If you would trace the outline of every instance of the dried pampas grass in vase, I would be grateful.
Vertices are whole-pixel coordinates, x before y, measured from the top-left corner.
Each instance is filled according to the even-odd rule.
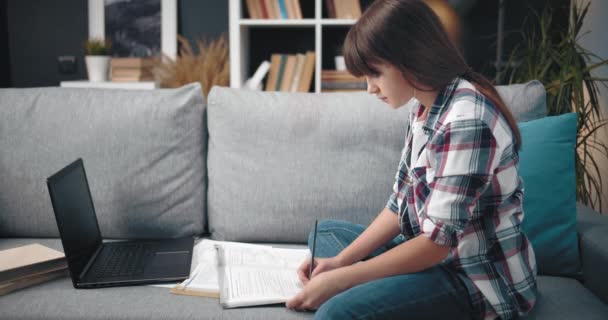
[[[174,60],[165,55],[158,67],[154,71],[156,79],[159,81],[161,87],[166,88],[176,88],[194,82],[200,82],[205,98],[213,85],[223,86],[228,86],[230,73],[229,64],[229,51],[227,41],[225,35],[222,35],[216,39],[211,41],[200,39],[197,42],[197,52],[195,52],[187,39],[182,36],[178,36],[180,48],[178,57]]]

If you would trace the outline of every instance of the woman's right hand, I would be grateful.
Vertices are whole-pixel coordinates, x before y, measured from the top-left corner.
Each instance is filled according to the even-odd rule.
[[[323,272],[324,272],[339,268],[345,266],[337,257],[327,258],[314,258],[314,264],[313,271],[311,276],[309,279],[309,274],[311,259],[309,256],[300,266],[298,269],[298,275],[301,282],[305,285],[309,282],[311,278]]]

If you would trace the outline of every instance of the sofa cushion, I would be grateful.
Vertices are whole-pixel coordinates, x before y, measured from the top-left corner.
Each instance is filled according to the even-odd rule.
[[[366,92],[348,93],[305,94],[248,91],[216,87],[210,92],[208,103],[209,154],[208,159],[209,179],[208,208],[210,232],[215,239],[249,241],[304,242],[315,219],[340,219],[367,225],[382,208],[390,194],[403,143],[408,110],[402,109],[395,111]],[[544,88],[539,82],[533,82],[523,85],[496,87],[519,122],[546,115]]]
[[[149,320],[158,319],[166,320],[173,319],[235,319],[268,320],[313,319],[313,312],[297,312],[288,310],[281,304],[248,308],[223,309],[216,298],[197,297],[171,294],[168,288],[162,288],[150,286],[132,286],[97,289],[74,289],[68,276],[10,293],[0,297],[0,319],[145,319]],[[26,244],[37,243],[62,251],[61,241],[57,239],[0,239],[0,250],[6,249]]]
[[[205,165],[206,131],[203,127],[203,113],[205,105],[200,85],[195,84],[176,89],[148,90],[121,90],[54,88],[0,89],[0,206],[0,237],[58,237],[58,232],[46,184],[46,178],[79,157],[83,157],[102,236],[108,238],[141,238],[174,237],[199,234],[203,231],[205,194]]]
[[[533,80],[523,84],[519,84],[496,86],[496,89],[506,105],[513,114],[517,122],[525,122],[541,118],[547,115],[546,96],[546,92],[543,84],[537,80]]]
[[[580,268],[578,244],[576,229],[576,204],[575,149],[577,133],[577,115],[573,113],[563,115],[549,117],[519,124],[522,140],[522,148],[520,152],[520,174],[524,182],[524,217],[522,225],[534,248],[539,273],[553,275],[576,275]]]
[[[608,306],[576,280],[562,277],[543,276],[539,276],[537,281],[538,285],[538,297],[537,302],[530,314],[522,319],[547,320],[565,320],[576,319],[595,320],[608,319]]]
[[[367,225],[383,207],[391,192],[393,178],[398,164],[407,122],[408,109],[395,110],[367,93],[336,93],[320,94],[260,92],[214,87],[208,97],[209,152],[208,157],[209,184],[208,197],[209,232],[215,239],[246,241],[305,242],[315,219],[341,219]]]

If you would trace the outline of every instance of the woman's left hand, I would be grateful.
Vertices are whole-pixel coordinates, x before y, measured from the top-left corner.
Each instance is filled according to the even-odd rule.
[[[286,308],[294,310],[314,310],[318,309],[320,305],[335,295],[346,289],[343,282],[340,279],[341,268],[319,274],[311,279],[298,294],[286,303]]]

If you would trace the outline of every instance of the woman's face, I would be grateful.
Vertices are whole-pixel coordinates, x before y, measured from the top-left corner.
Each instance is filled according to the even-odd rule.
[[[412,98],[415,91],[413,87],[410,83],[396,67],[387,64],[385,65],[376,66],[380,74],[376,76],[366,76],[367,83],[368,87],[367,90],[370,94],[374,94],[380,99],[392,107],[396,109],[404,105]]]

